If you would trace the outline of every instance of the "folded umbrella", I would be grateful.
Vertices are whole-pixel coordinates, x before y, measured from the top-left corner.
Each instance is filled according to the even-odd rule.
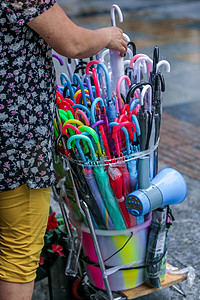
[[[99,163],[98,163],[95,151],[94,150],[91,140],[86,136],[82,135],[76,136],[70,137],[70,138],[67,143],[67,146],[70,150],[71,146],[71,141],[74,139],[80,139],[78,138],[85,139],[88,143],[89,147],[91,151],[92,158],[93,164],[94,162],[93,170],[98,187],[103,200],[105,204],[113,224],[116,230],[121,230],[126,229],[126,227],[122,216],[117,202],[115,198],[111,187],[109,182],[109,178],[105,168]]]
[[[115,50],[109,50],[110,56],[111,77],[111,90],[115,92],[116,91],[117,83],[120,77],[122,77],[124,74],[124,68],[123,59],[124,58],[120,57],[120,52]],[[121,11],[118,5],[114,4],[113,4],[111,8],[111,20],[112,26],[116,26],[115,15],[114,16],[115,9],[117,12],[119,17],[119,21],[122,22],[123,20],[123,16]],[[123,86],[122,89],[124,90]],[[125,92],[124,93],[125,95]]]
[[[159,288],[161,286],[160,277],[160,273],[163,260],[164,257],[166,253],[166,228],[168,215],[167,214],[167,206],[157,209],[152,212],[152,218],[148,240],[146,255],[146,262],[147,266],[145,269],[145,277],[149,284],[153,287]]]

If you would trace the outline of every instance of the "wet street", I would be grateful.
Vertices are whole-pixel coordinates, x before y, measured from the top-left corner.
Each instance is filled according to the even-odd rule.
[[[187,182],[188,192],[186,200],[180,205],[176,205],[172,207],[175,220],[171,230],[168,254],[168,261],[180,269],[190,265],[196,269],[196,277],[192,287],[188,287],[187,282],[183,282],[179,286],[186,296],[185,298],[171,287],[137,299],[142,300],[176,300],[181,299],[196,300],[200,299],[200,220],[199,216],[200,182],[200,1],[159,0],[134,0],[114,2],[121,8],[124,19],[123,23],[117,23],[136,45],[138,53],[144,53],[152,57],[154,45],[158,45],[160,50],[160,59],[165,59],[170,63],[171,69],[170,73],[163,72],[166,84],[166,91],[163,96],[163,118],[161,130],[161,138],[159,148],[159,168],[170,167],[174,168],[181,172]],[[59,1],[58,2],[73,21],[78,25],[88,28],[98,28],[110,25],[110,9],[113,3],[112,1],[94,1],[90,0],[80,1]],[[43,296],[45,290],[41,291],[38,284],[35,289],[34,299],[48,300],[48,292]]]

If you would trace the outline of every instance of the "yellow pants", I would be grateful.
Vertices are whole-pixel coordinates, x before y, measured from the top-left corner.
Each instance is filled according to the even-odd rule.
[[[36,189],[29,189],[25,184],[13,190],[0,192],[0,279],[5,281],[22,283],[29,282],[35,279],[41,251],[44,243],[43,239],[46,229],[49,211],[50,197],[50,188]]]

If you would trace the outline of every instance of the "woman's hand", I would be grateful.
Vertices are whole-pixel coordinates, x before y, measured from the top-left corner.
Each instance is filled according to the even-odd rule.
[[[127,50],[127,43],[125,38],[123,34],[123,32],[120,28],[112,26],[107,28],[107,31],[110,31],[110,41],[106,47],[107,48],[113,50],[118,50],[120,52],[120,56],[123,57]]]

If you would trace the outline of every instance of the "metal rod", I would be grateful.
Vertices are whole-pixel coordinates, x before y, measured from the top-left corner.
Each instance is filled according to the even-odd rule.
[[[101,271],[104,282],[108,296],[110,300],[113,300],[113,297],[110,285],[108,278],[107,274],[106,276],[106,271],[103,259],[99,245],[95,231],[92,220],[87,204],[83,201],[81,201],[82,206],[85,213],[88,224],[88,226],[90,230],[91,235],[94,245],[96,253]]]

